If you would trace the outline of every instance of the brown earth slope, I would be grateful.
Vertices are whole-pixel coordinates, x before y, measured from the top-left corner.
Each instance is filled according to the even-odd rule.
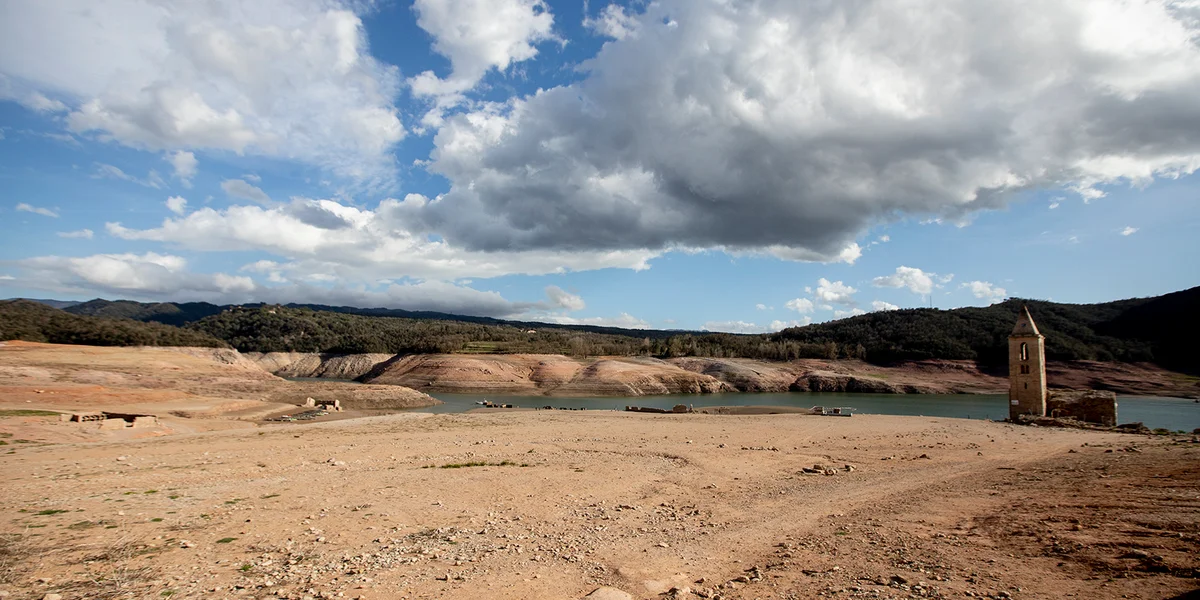
[[[873,393],[1007,393],[1007,373],[982,369],[972,361],[926,360],[881,367],[858,360],[827,360],[805,359],[788,362],[774,362],[745,359],[687,357],[662,360],[645,357],[576,358],[559,355],[533,355],[439,354],[400,356],[372,354],[342,356],[296,353],[247,353],[243,356],[270,372],[287,377],[322,377],[401,385],[423,390],[460,393],[634,396],[678,393],[819,391]],[[1137,364],[1079,361],[1048,364],[1050,387],[1103,389],[1131,395],[1200,396],[1200,378],[1174,373],[1149,364]]]
[[[330,382],[289,382],[270,374],[234,350],[198,348],[112,347],[76,346],[11,341],[0,343],[0,409],[31,408],[65,411],[102,411],[143,413],[181,417],[172,422],[182,430],[208,426],[199,421],[188,422],[187,418],[220,416],[237,419],[251,419],[293,408],[311,397],[321,400],[338,400],[349,409],[388,409],[422,407],[440,403],[424,393],[398,386],[375,386]]]
[[[412,355],[382,365],[362,380],[369,383],[397,384],[425,390],[460,393],[496,393],[534,395],[592,396],[597,395],[636,396],[656,394],[733,392],[732,387],[710,376],[685,370],[665,361],[655,359],[633,357],[586,359],[574,359],[558,355],[513,355]]]
[[[1171,438],[1018,426],[970,420],[865,415],[845,420],[796,415],[758,417],[587,412],[394,416],[94,444],[24,444],[19,427],[8,441],[0,486],[0,591],[10,600],[105,598],[437,598],[563,600],[609,586],[638,599],[870,598],[1157,599],[1195,597],[1200,569],[1200,445],[1187,436]]]

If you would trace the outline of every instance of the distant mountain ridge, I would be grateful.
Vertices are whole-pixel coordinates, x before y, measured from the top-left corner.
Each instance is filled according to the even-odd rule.
[[[178,326],[245,351],[288,351],[346,353],[548,353],[582,355],[612,354],[621,355],[738,357],[777,360],[801,358],[859,358],[880,364],[913,359],[973,360],[996,366],[1007,361],[1007,338],[1021,304],[1028,305],[1046,339],[1049,359],[1152,362],[1177,371],[1200,372],[1200,287],[1151,298],[1138,298],[1093,304],[1069,304],[1015,298],[992,306],[951,309],[913,309],[879,312],[761,335],[630,329],[517,321],[425,311],[302,304],[223,306],[206,303],[146,303],[97,299],[64,307],[64,312],[86,318],[127,320]]]

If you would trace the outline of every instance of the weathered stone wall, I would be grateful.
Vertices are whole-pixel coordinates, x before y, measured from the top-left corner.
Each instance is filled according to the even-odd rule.
[[[1074,418],[1081,421],[1111,426],[1115,426],[1117,422],[1117,403],[1115,393],[1106,391],[1088,390],[1051,390],[1048,395],[1046,416]]]

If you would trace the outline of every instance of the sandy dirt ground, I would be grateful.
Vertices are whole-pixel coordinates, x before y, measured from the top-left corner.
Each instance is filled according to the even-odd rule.
[[[1200,445],[1190,436],[1154,437],[950,419],[860,415],[849,419],[799,415],[730,416],[526,411],[448,415],[405,414],[314,424],[291,424],[93,443],[21,443],[22,427],[70,427],[46,417],[7,417],[0,500],[0,589],[9,599],[74,598],[579,598],[607,586],[610,598],[1189,598],[1200,588]]]

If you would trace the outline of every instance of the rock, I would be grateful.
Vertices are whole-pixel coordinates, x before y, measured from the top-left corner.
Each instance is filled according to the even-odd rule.
[[[194,548],[195,544],[192,542],[188,540],[181,540],[180,545],[181,548]]]
[[[122,462],[128,460],[128,457],[126,456],[118,456],[117,458],[116,456],[116,461]]]
[[[890,576],[890,582],[900,585],[904,585],[908,583],[908,579],[899,574]]]
[[[592,600],[634,600],[633,596],[619,589],[608,587],[600,587],[588,594],[585,598]]]
[[[43,596],[42,600],[62,600],[63,596],[59,594],[55,593],[48,593]]]

